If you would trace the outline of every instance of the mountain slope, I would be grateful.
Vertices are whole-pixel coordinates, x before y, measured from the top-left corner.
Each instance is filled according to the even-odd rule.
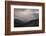
[[[38,26],[39,24],[39,19],[32,20],[27,22],[24,22],[20,20],[16,19],[14,19],[14,27],[29,27]]]

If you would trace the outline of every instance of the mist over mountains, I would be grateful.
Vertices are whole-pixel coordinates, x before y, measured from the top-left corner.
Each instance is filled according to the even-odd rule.
[[[14,27],[25,27],[38,26],[39,24],[39,9],[25,9],[15,8],[14,11]]]

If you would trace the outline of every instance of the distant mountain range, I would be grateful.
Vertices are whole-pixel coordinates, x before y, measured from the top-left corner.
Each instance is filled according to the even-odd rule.
[[[18,19],[14,19],[14,27],[32,27],[39,26],[39,19],[32,20],[27,22],[24,22]]]

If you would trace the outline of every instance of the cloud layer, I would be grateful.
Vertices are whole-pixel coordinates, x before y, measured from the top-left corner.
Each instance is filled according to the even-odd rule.
[[[14,12],[14,19],[18,19],[22,21],[27,22],[31,20],[38,19],[39,17],[39,10],[37,9],[16,9],[15,7]]]

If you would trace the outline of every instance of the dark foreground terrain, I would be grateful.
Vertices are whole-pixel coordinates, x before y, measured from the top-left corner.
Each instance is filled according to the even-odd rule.
[[[39,19],[31,20],[33,21],[24,22],[20,20],[16,19],[14,19],[14,27],[32,27],[39,26]]]

